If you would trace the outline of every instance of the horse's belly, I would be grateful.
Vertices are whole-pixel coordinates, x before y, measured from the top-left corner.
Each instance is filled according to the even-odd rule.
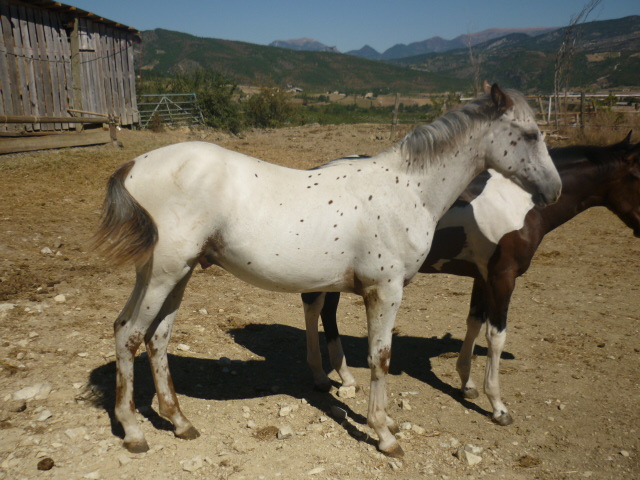
[[[225,255],[212,259],[214,263],[220,266],[238,278],[252,285],[268,290],[286,292],[337,291],[351,291],[349,279],[349,262],[344,255],[337,259],[335,253],[308,250],[296,252],[288,252],[284,248],[279,252],[256,249],[247,250],[232,247],[225,250]]]

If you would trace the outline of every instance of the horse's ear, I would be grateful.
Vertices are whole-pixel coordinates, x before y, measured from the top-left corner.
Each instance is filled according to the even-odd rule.
[[[497,109],[504,112],[513,107],[514,103],[512,99],[499,87],[497,83],[494,83],[491,87],[491,92],[490,90],[492,100]]]
[[[629,146],[631,142],[632,130],[630,130],[626,137],[620,142],[620,144],[625,146]]]
[[[484,80],[483,85],[483,90],[485,94],[489,94],[491,90],[491,86],[490,83],[486,80]]]
[[[635,144],[631,146],[631,147],[625,154],[627,161],[633,163],[635,168],[636,176],[640,177],[640,143]]]

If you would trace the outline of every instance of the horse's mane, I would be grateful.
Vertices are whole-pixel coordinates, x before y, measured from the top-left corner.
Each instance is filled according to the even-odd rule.
[[[503,113],[494,104],[489,94],[483,94],[475,100],[447,113],[429,124],[416,127],[402,140],[392,148],[399,148],[404,162],[410,167],[421,168],[428,164],[437,163],[467,142],[472,132],[482,125],[498,118]],[[522,120],[534,114],[523,95],[516,91],[504,88],[504,92],[514,101],[514,111],[516,119]]]

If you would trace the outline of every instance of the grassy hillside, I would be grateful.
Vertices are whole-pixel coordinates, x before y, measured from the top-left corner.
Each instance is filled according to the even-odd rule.
[[[383,63],[331,52],[305,52],[232,41],[198,37],[178,32],[159,29],[142,32],[142,71],[160,75],[190,72],[200,68],[216,70],[244,84],[261,85],[297,86],[309,90],[320,92],[336,90],[345,91],[359,91],[374,90],[382,93],[399,91],[407,93],[453,90],[463,87],[466,81],[458,79],[452,79],[438,73],[426,73],[402,66]]]

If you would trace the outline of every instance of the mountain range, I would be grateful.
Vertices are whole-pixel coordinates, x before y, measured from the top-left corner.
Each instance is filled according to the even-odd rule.
[[[278,47],[200,37],[162,29],[143,31],[141,44],[135,57],[143,74],[163,75],[189,72],[198,69],[213,69],[247,85],[292,85],[315,92],[334,91],[358,91],[420,93],[470,89],[475,73],[470,58],[472,53],[480,77],[525,91],[549,91],[553,89],[554,61],[564,37],[565,27],[549,31],[533,30],[490,30],[450,40],[434,38],[406,46],[397,45],[380,54],[395,58],[371,60],[377,52],[369,46],[359,50],[360,55],[339,53],[333,48],[308,39],[278,43]],[[570,87],[593,89],[640,85],[640,15],[617,19],[584,23],[577,28],[576,49],[571,68]],[[306,46],[322,49],[314,51],[300,50]],[[286,43],[296,43],[296,49],[285,48]],[[415,55],[408,52],[425,52]]]
[[[533,37],[557,30],[558,26],[553,28],[523,28],[503,29],[493,28],[474,33],[460,35],[451,40],[447,40],[437,36],[421,41],[408,44],[397,44],[381,53],[367,45],[358,50],[352,50],[345,53],[347,54],[373,60],[390,60],[429,53],[442,52],[478,45],[483,42],[515,33],[522,33]],[[272,42],[270,46],[296,50],[319,51],[331,51],[338,52],[337,47],[330,47],[310,38],[279,40]]]
[[[326,51],[340,53],[336,47],[330,47],[310,38],[299,38],[301,39],[283,40],[277,40],[269,44],[269,46],[289,49],[293,50],[314,51]]]

